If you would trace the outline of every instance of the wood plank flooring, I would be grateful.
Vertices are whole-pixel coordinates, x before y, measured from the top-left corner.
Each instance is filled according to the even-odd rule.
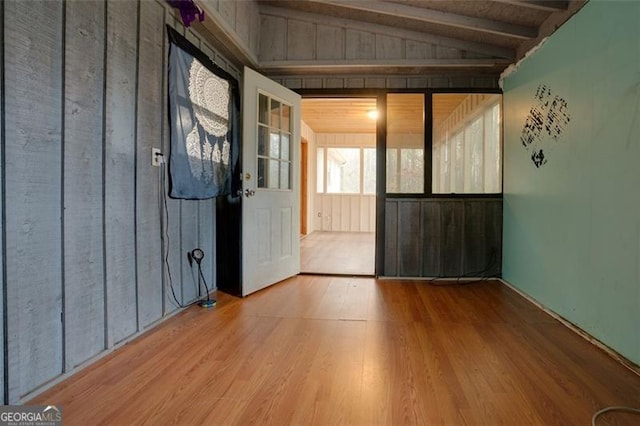
[[[211,425],[588,425],[594,412],[607,405],[639,405],[640,378],[497,281],[489,281],[463,286],[440,287],[418,282],[335,277],[298,276],[242,299],[218,293],[218,305],[212,310],[192,307],[28,403],[62,405],[65,425],[207,424]],[[599,424],[639,424],[632,414],[607,414]]]
[[[375,233],[345,232],[314,232],[301,239],[301,272],[306,273],[341,274],[348,275],[374,275],[375,249]]]

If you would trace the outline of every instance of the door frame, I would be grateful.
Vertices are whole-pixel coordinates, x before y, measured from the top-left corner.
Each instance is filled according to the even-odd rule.
[[[308,194],[309,192],[308,177],[309,144],[307,140],[301,136],[300,151],[300,225],[300,235],[307,235]]]
[[[376,205],[375,246],[374,273],[376,277],[383,275],[384,269],[384,247],[385,242],[384,238],[386,173],[385,163],[386,147],[386,94],[390,91],[387,89],[296,89],[295,92],[301,95],[302,99],[309,98],[376,98],[376,108],[379,114],[376,124]]]

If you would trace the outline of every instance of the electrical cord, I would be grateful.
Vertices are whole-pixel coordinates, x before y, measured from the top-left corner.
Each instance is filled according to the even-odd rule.
[[[165,219],[163,223],[163,228],[161,231],[161,239],[164,248],[163,261],[165,269],[166,269],[172,296],[176,306],[182,308],[188,307],[190,305],[183,305],[177,298],[173,284],[169,260],[170,246],[170,241],[168,229],[169,214],[168,211],[167,198],[165,182],[166,176],[165,167],[165,163],[163,160],[160,164],[160,190],[162,199],[161,202],[161,214],[164,212]]]
[[[602,409],[598,411],[593,415],[591,423],[592,426],[596,426],[596,421],[598,417],[608,412],[612,412],[614,411],[631,413],[640,415],[640,408],[636,408],[621,406],[611,406]]]
[[[191,303],[184,305],[178,300],[173,283],[170,264],[169,261],[170,245],[169,228],[169,216],[167,198],[167,194],[165,182],[166,176],[165,167],[165,163],[163,160],[160,164],[160,194],[161,192],[160,210],[161,218],[163,213],[165,219],[162,223],[161,238],[162,246],[164,247],[163,260],[164,267],[166,268],[170,289],[174,304],[180,308],[185,308],[198,303],[202,300],[196,300]],[[207,302],[211,301],[208,287],[203,273],[201,268],[201,264],[198,262],[199,275],[202,279],[207,293]]]
[[[210,301],[210,293],[207,285],[206,280],[204,276],[202,270],[201,265],[198,261],[198,266],[199,274],[203,281],[207,295],[207,301]]]
[[[458,279],[468,277],[481,275],[486,273],[491,270],[495,264],[496,260],[496,249],[492,247],[491,252],[489,259],[487,263],[483,269],[479,271],[470,272],[466,273],[459,277],[458,278]]]
[[[480,271],[469,272],[455,278],[455,281],[450,281],[450,278],[444,277],[442,276],[434,278],[428,281],[429,284],[435,286],[449,286],[466,285],[478,283],[486,281],[490,277],[485,275],[492,270],[496,263],[497,259],[497,249],[492,248],[489,259],[484,269]],[[482,278],[469,281],[462,281],[460,280],[466,278],[479,275]],[[442,281],[446,279],[448,281]]]

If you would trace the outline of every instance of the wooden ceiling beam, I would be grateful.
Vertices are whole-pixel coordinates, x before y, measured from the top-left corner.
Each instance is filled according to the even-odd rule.
[[[563,11],[567,10],[569,1],[565,0],[494,0],[504,3],[541,10],[552,12],[556,12]]]
[[[510,48],[489,44],[469,41],[399,28],[349,19],[332,17],[329,21],[327,16],[323,15],[299,11],[279,7],[260,5],[260,14],[304,21],[320,25],[327,25],[328,21],[331,25],[353,30],[374,33],[436,45],[453,48],[485,55],[511,60],[515,59],[515,50]]]
[[[343,8],[374,13],[416,21],[441,25],[510,37],[524,40],[536,38],[538,33],[536,28],[502,22],[435,10],[376,0],[363,1],[341,0],[306,0],[315,3],[335,6]]]
[[[364,72],[379,71],[383,69],[400,69],[405,68],[418,69],[451,68],[463,69],[466,68],[482,68],[503,67],[511,62],[507,60],[485,59],[424,59],[416,60],[412,59],[408,60],[354,60],[294,60],[272,61],[261,61],[260,68],[264,73],[279,73],[320,72],[324,73],[333,72],[340,72],[344,73],[353,72]]]

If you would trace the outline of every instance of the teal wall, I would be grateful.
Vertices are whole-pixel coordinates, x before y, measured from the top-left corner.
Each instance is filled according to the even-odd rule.
[[[545,306],[584,330],[635,363],[640,362],[640,184],[640,2],[592,0],[504,80],[504,239],[503,278]],[[521,138],[527,117],[535,102],[534,96],[540,85],[546,85],[551,92],[550,101],[557,97],[565,100],[570,120],[556,141],[543,129],[537,144],[545,150],[547,163],[537,168],[531,160],[532,150],[524,148]]]

